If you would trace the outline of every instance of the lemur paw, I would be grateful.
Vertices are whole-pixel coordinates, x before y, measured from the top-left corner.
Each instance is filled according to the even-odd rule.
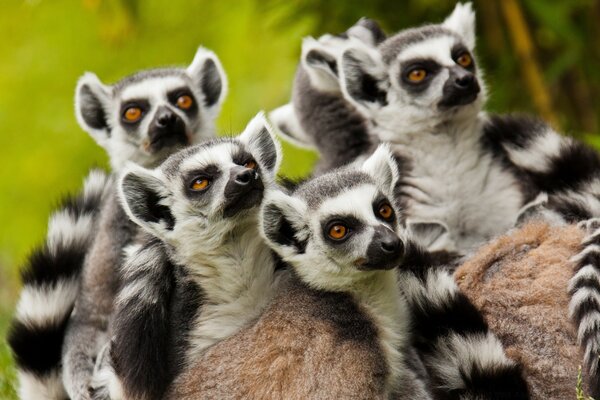
[[[595,232],[600,229],[600,218],[592,218],[585,220],[578,223],[577,226],[585,232],[587,236],[594,235]]]

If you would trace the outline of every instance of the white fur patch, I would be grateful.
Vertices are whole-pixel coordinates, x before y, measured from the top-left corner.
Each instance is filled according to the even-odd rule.
[[[547,171],[552,165],[552,158],[559,155],[564,142],[563,137],[553,131],[549,130],[543,134],[538,136],[525,148],[515,147],[507,147],[509,158],[518,166],[532,171],[541,172]]]
[[[19,301],[17,305],[17,318],[26,325],[33,324],[37,326],[50,325],[55,324],[70,312],[78,292],[79,284],[79,280],[58,280],[54,286],[26,286],[22,289]]]
[[[514,362],[506,357],[502,344],[496,337],[489,333],[485,335],[473,335],[466,337],[455,334],[439,339],[434,352],[435,356],[426,360],[427,365],[435,371],[440,376],[443,383],[442,389],[451,390],[458,390],[466,388],[465,380],[469,380],[474,368],[479,371],[483,370],[492,371],[498,367],[515,366]]]
[[[50,252],[55,255],[59,252],[61,248],[82,247],[86,244],[94,233],[94,221],[93,216],[84,214],[77,218],[66,210],[62,210],[53,214],[49,222],[47,237],[47,242]]]
[[[42,378],[27,372],[22,371],[18,371],[18,378],[19,384],[18,393],[20,400],[62,400],[68,397],[63,385],[59,371],[55,371],[46,377]]]

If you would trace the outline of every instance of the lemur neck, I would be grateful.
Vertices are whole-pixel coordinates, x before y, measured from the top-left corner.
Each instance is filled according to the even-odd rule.
[[[272,285],[275,263],[271,251],[258,232],[256,220],[252,218],[251,220],[227,233],[212,252],[207,251],[199,254],[187,263],[187,268],[203,290],[207,302],[214,304],[238,302],[242,298],[250,298],[256,301],[261,298],[267,297],[265,291]]]

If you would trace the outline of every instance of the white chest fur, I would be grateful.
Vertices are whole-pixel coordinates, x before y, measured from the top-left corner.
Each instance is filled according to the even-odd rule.
[[[192,358],[207,347],[233,334],[250,321],[257,318],[274,293],[278,282],[274,272],[274,262],[270,250],[256,231],[229,239],[220,249],[218,255],[205,256],[189,267],[191,278],[200,285],[204,294],[204,302],[189,334]]]
[[[411,136],[407,135],[394,143],[392,148],[399,154],[408,155],[412,160],[412,169],[407,178],[403,198],[407,205],[407,222],[442,222],[449,230],[448,234],[436,241],[430,250],[437,250],[441,249],[467,252],[493,237],[504,232],[513,226],[524,199],[515,177],[503,168],[489,153],[484,151],[480,143],[481,131],[480,123],[471,126],[450,128],[448,132],[428,133]]]

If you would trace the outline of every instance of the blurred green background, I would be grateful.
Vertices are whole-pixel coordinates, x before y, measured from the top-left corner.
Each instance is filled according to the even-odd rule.
[[[238,132],[259,109],[269,110],[287,102],[303,36],[343,31],[363,15],[378,19],[388,33],[413,25],[440,21],[455,7],[453,0],[367,1],[317,0],[199,0],[195,1],[153,0],[2,0],[0,11],[0,194],[0,399],[13,398],[14,373],[4,340],[6,328],[19,287],[17,270],[32,246],[43,241],[49,211],[63,193],[77,190],[90,166],[107,166],[105,153],[77,125],[73,112],[73,97],[76,79],[85,71],[93,71],[107,84],[139,69],[172,64],[187,65],[200,44],[214,50],[222,60],[230,81],[230,92],[219,121],[219,130],[224,133]],[[475,2],[478,19],[478,55],[485,70],[491,94],[489,109],[495,111],[529,111],[542,115],[562,131],[598,145],[600,78],[600,0],[481,0]],[[309,173],[315,154],[285,146],[284,175],[295,176]]]

